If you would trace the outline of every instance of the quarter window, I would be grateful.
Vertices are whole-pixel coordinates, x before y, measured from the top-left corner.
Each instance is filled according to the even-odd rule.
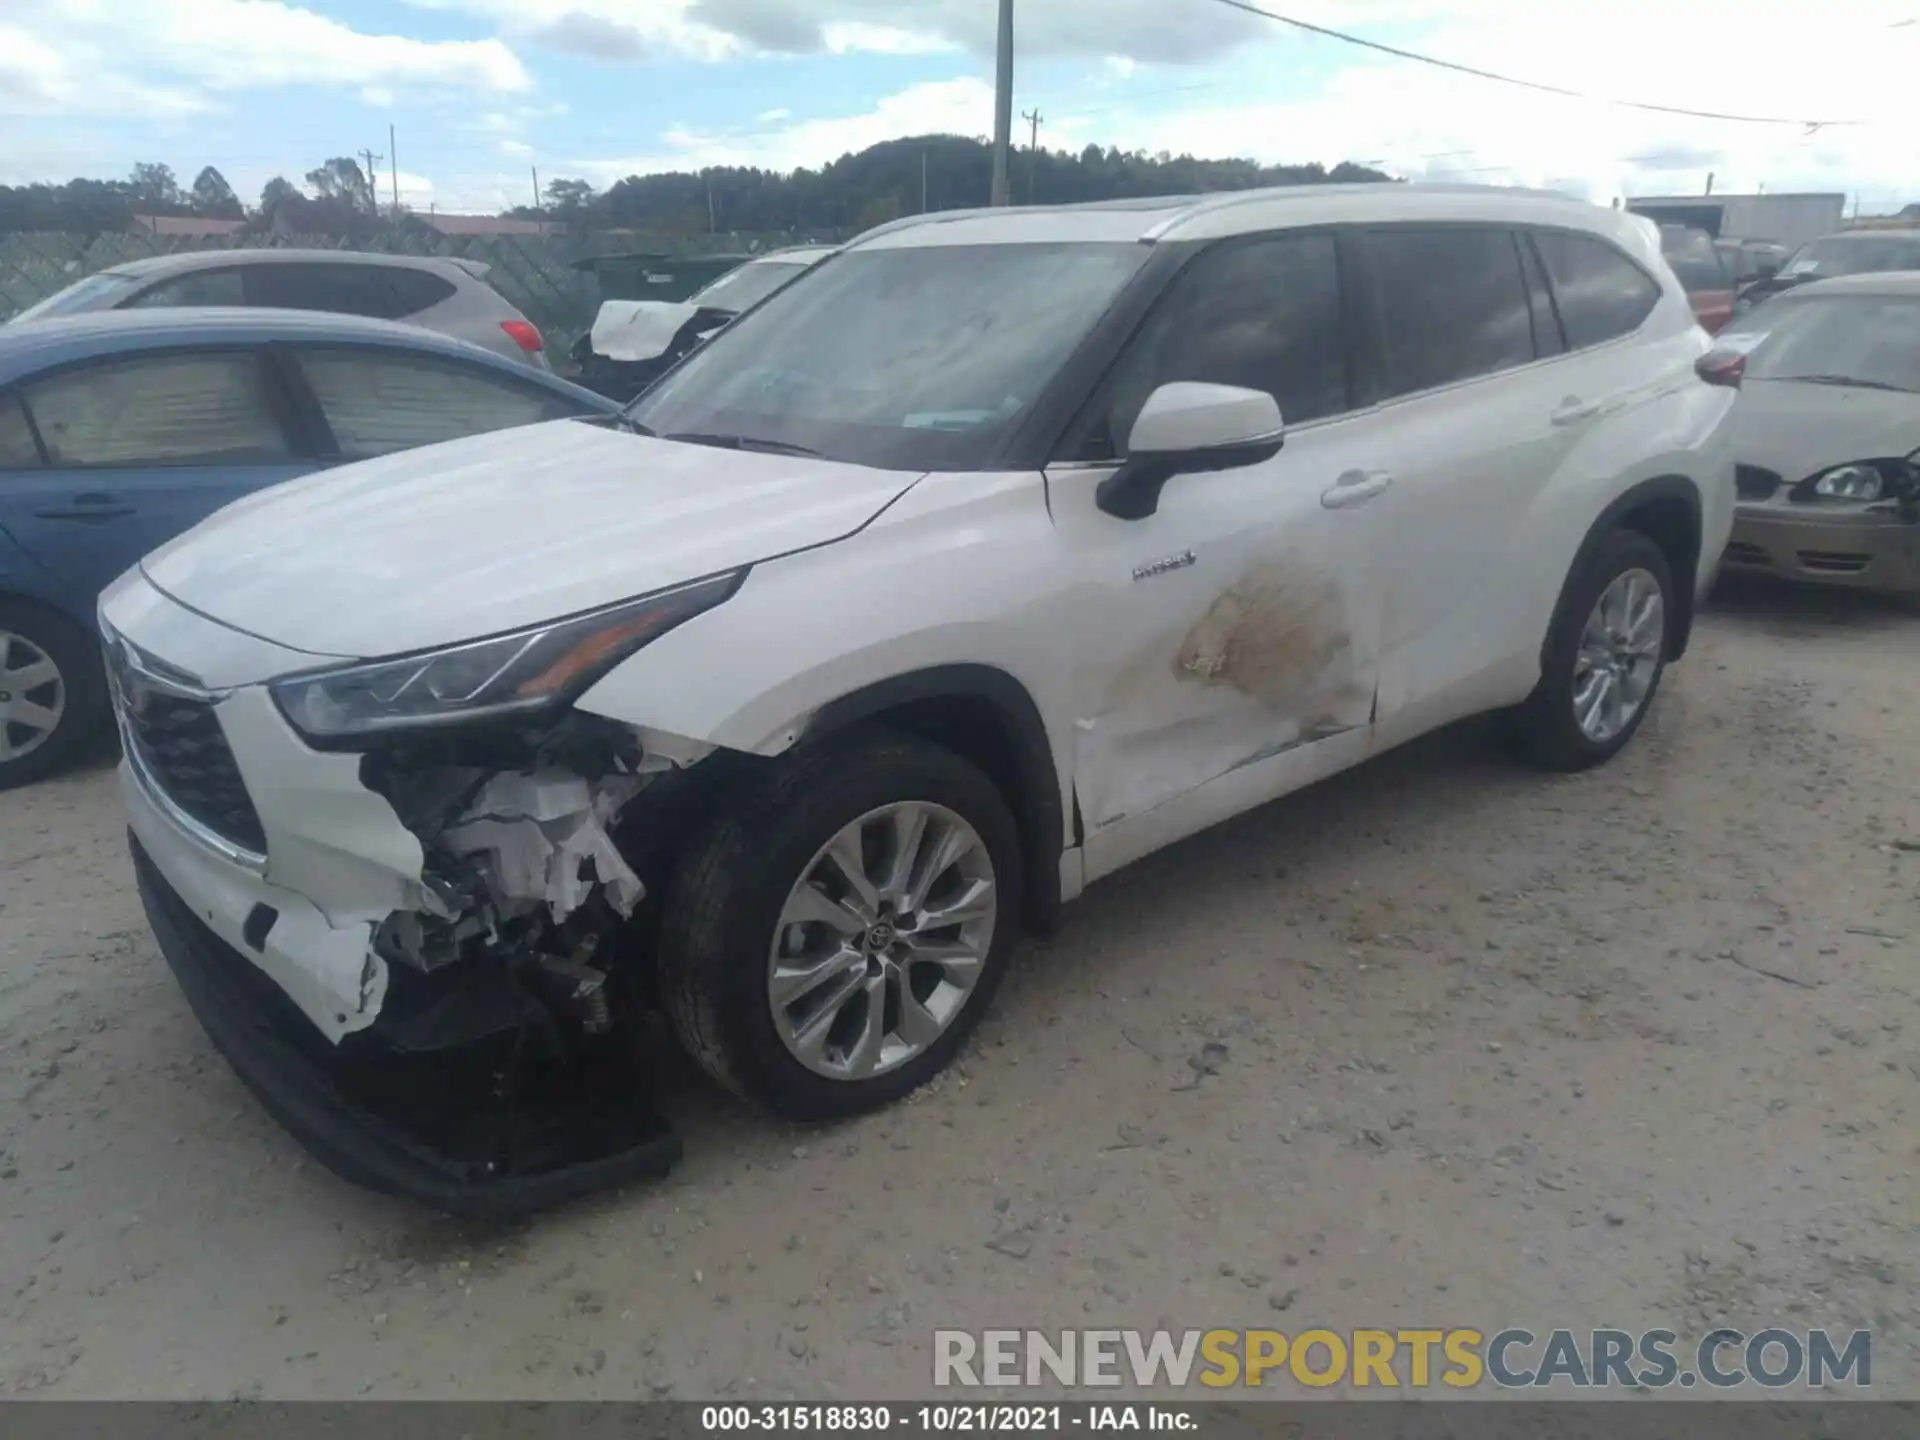
[[[343,457],[356,460],[491,431],[575,415],[582,411],[562,396],[464,366],[417,355],[341,349],[313,349],[300,354],[301,365]]]
[[[1223,245],[1192,260],[1136,336],[1098,408],[1079,458],[1104,459],[1122,455],[1134,421],[1154,389],[1171,382],[1204,382],[1261,390],[1274,396],[1287,423],[1298,424],[1350,408],[1347,338],[1336,244],[1331,234],[1306,232]]]
[[[1504,229],[1461,227],[1408,227],[1375,230],[1366,235],[1367,251],[1378,296],[1385,345],[1389,395],[1408,394],[1485,375],[1533,361],[1535,354],[1529,300],[1513,235]]]
[[[1660,288],[1647,273],[1608,243],[1591,236],[1542,229],[1531,236],[1552,281],[1555,302],[1570,348],[1576,349],[1609,341],[1632,332],[1649,316],[1659,301]]]
[[[270,400],[268,383],[257,356],[248,353],[176,354],[105,363],[62,372],[24,386],[22,395],[53,466],[112,466],[270,463],[291,458],[287,440]]]

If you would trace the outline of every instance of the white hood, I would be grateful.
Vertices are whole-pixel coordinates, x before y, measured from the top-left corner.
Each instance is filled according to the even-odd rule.
[[[391,655],[457,643],[636,597],[675,584],[842,538],[858,530],[919,479],[919,474],[650,439],[570,419],[497,432],[359,463],[276,487],[233,504],[145,559],[141,567],[154,586],[196,611],[252,635],[313,654],[359,658]]]
[[[628,363],[652,360],[666,352],[680,331],[698,312],[698,306],[685,302],[615,300],[603,302],[590,330],[590,344],[595,353],[613,360]]]

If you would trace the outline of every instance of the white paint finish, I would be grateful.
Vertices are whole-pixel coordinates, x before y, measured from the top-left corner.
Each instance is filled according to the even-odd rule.
[[[419,881],[424,857],[420,841],[401,824],[388,800],[361,784],[359,755],[316,751],[306,746],[282,716],[262,684],[237,689],[217,706],[218,717],[268,838],[266,882],[306,895],[336,926],[359,920],[379,921],[393,910],[425,905]]]
[[[359,657],[394,655],[451,644],[592,609],[789,551],[825,544],[855,531],[917,480],[917,474],[653,440],[598,425],[561,421],[486,434],[344,467],[243,499],[143,561],[143,569],[159,589],[205,614],[301,650]]]
[[[1364,726],[1223,773],[1148,812],[1087,837],[1084,860],[1084,879],[1089,884],[1159,849],[1248,810],[1358,764],[1374,752],[1374,735]]]
[[[1364,420],[1353,418],[1297,427],[1277,456],[1255,466],[1176,476],[1165,485],[1156,514],[1134,521],[1115,519],[1096,508],[1096,492],[1105,468],[1062,466],[1049,471],[1050,498],[1074,580],[1067,611],[1075,645],[1076,778],[1089,835],[1153,809],[1237,766],[1339,730],[1366,727],[1373,707],[1380,619],[1373,508],[1329,510],[1321,499],[1340,475],[1363,464],[1369,443]],[[1189,551],[1194,563],[1160,571],[1156,564]]]
[[[918,484],[850,543],[787,556],[755,567],[733,599],[649,644],[586,693],[578,708],[633,724],[739,751],[774,755],[788,748],[820,706],[878,681],[939,665],[974,664],[998,668],[1025,686],[1044,717],[1064,789],[1071,770],[1069,726],[1072,650],[1060,595],[1069,560],[1048,515],[1043,479],[1036,472],[935,474]]]
[[[127,571],[103,592],[97,607],[101,619],[118,634],[144,636],[139,645],[157,656],[194,656],[193,665],[175,661],[205,687],[216,691],[263,680],[340,657],[318,656],[266,641],[186,609],[154,588],[137,566]]]
[[[156,809],[123,761],[119,772],[128,821],[146,853],[182,900],[221,939],[268,975],[331,1042],[370,1025],[379,1014],[387,983],[387,967],[371,950],[373,923],[365,920],[336,926],[304,894],[263,881],[223,861],[189,839]],[[272,906],[279,915],[261,951],[248,946],[241,928],[256,902]]]
[[[1147,399],[1136,418],[1127,442],[1130,455],[1164,455],[1226,447],[1279,437],[1283,428],[1283,417],[1273,396],[1265,392],[1217,384],[1178,382],[1160,386]]]

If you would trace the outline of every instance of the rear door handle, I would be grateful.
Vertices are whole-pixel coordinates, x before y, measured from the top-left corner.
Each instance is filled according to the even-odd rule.
[[[87,492],[74,496],[71,506],[40,508],[32,512],[36,518],[54,520],[68,520],[86,523],[99,523],[136,514],[135,507],[121,502],[116,496],[101,492]]]
[[[1352,508],[1369,502],[1385,492],[1394,483],[1391,474],[1383,471],[1352,470],[1342,474],[1322,496],[1322,506],[1329,509]]]
[[[1598,414],[1603,406],[1598,402],[1590,402],[1571,396],[1563,400],[1550,416],[1551,423],[1557,426],[1571,425],[1592,418]]]

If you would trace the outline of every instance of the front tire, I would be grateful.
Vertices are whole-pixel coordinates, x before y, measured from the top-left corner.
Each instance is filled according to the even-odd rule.
[[[1548,638],[1542,677],[1531,696],[1510,717],[1510,733],[1521,756],[1545,768],[1576,772],[1607,762],[1633,738],[1652,704],[1665,668],[1671,617],[1676,613],[1671,569],[1663,551],[1652,539],[1636,531],[1618,530],[1607,535],[1570,580]]]
[[[21,602],[0,599],[0,791],[34,782],[71,766],[100,731],[106,712],[104,677],[94,647],[79,628],[53,611]]]
[[[664,912],[658,965],[664,1005],[683,1046],[716,1081],[786,1118],[821,1121],[865,1112],[897,1100],[946,1067],[989,1002],[1000,980],[1020,910],[1020,848],[1016,823],[995,783],[958,754],[916,738],[868,733],[783,759],[774,773],[725,800],[674,876]]]

